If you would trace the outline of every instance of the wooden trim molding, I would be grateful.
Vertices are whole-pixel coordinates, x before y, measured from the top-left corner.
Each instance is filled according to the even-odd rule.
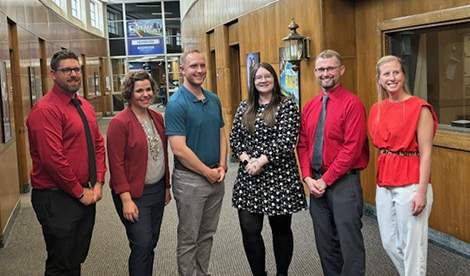
[[[470,21],[470,5],[463,6],[442,10],[419,14],[416,14],[408,16],[400,17],[389,20],[378,22],[377,26],[381,31],[386,32],[393,30],[393,31],[397,31],[401,29],[411,29],[415,28],[439,26],[464,22]]]
[[[470,133],[466,133],[448,130],[438,129],[434,141],[434,146],[453,149],[458,150],[466,151],[470,152]]]

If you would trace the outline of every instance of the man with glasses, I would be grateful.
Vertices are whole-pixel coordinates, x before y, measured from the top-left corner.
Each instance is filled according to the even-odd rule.
[[[225,135],[221,104],[217,95],[201,88],[207,73],[205,57],[199,50],[190,50],[184,52],[181,57],[179,70],[183,77],[183,85],[172,96],[168,102],[165,113],[166,131],[171,148],[175,156],[175,169],[172,176],[173,192],[177,206],[179,222],[178,227],[177,250],[178,272],[180,276],[210,275],[208,270],[213,238],[217,229],[224,193],[224,182],[226,169],[227,151],[227,143]]]
[[[81,86],[82,75],[77,55],[65,49],[54,54],[51,60],[51,76],[54,82],[53,88],[39,101],[35,104],[28,117],[26,123],[28,130],[31,157],[33,166],[31,171],[32,199],[32,204],[42,228],[47,250],[46,270],[44,275],[80,275],[81,265],[85,260],[88,252],[95,220],[95,203],[101,199],[103,182],[106,170],[104,140],[100,133],[93,108],[89,102],[76,94]]]
[[[359,98],[341,86],[340,79],[345,71],[341,56],[333,50],[325,50],[316,57],[315,64],[315,76],[322,89],[321,93],[307,103],[302,111],[301,124],[297,149],[302,176],[310,191],[310,211],[313,223],[317,248],[319,254],[324,275],[365,275],[365,253],[362,232],[362,220],[363,198],[359,172],[367,166],[369,158],[369,153],[367,137],[365,108]]]

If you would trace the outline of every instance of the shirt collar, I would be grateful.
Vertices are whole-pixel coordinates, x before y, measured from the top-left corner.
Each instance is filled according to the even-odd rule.
[[[343,88],[341,84],[338,85],[338,86],[328,93],[328,101],[333,100],[333,101],[339,98],[342,93]],[[319,101],[322,101],[323,96],[325,96],[325,94],[322,89],[322,91],[321,94],[319,98]]]
[[[202,100],[200,100],[191,92],[183,85],[181,87],[183,94],[184,94],[193,102],[199,102]],[[206,91],[201,87],[201,90],[203,94],[205,99],[202,101],[205,102],[209,100],[210,99],[208,99]]]
[[[62,91],[55,85],[51,91],[64,105],[71,104],[71,100],[72,98],[76,98],[81,104],[81,100],[80,97],[76,94],[72,97],[68,95]]]

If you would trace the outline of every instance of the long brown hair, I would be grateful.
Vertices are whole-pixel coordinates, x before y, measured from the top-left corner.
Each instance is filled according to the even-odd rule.
[[[250,89],[248,98],[247,103],[247,108],[242,118],[242,123],[247,129],[251,133],[253,133],[255,129],[255,123],[256,119],[257,111],[259,107],[259,92],[256,88],[255,83],[255,76],[259,68],[263,68],[269,71],[273,76],[274,83],[273,88],[271,99],[267,106],[262,115],[263,120],[269,127],[273,127],[276,123],[276,114],[277,108],[285,97],[281,92],[278,77],[273,67],[268,63],[262,62],[254,66],[252,71],[250,75]]]

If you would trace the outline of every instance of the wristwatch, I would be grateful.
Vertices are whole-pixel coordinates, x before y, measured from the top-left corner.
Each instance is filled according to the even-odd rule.
[[[224,170],[226,174],[228,169],[227,166],[225,165],[220,164],[219,167],[222,167]]]
[[[81,200],[84,196],[85,194],[83,191],[82,193],[77,199],[77,200]]]

